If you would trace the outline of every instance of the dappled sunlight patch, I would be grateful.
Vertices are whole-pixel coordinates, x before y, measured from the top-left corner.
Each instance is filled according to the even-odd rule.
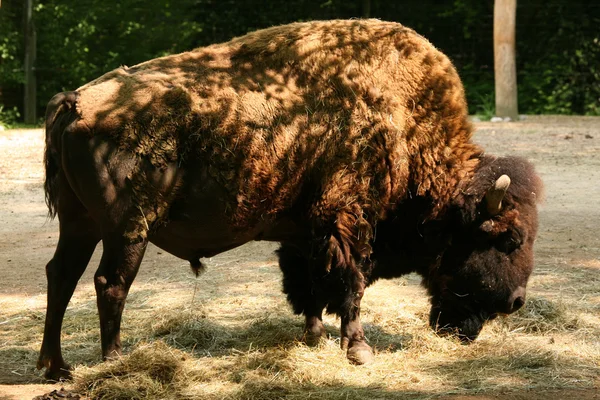
[[[351,371],[358,368],[348,363],[345,357],[345,352],[340,349],[339,340],[322,340],[317,347],[311,347],[301,344],[291,348],[289,352],[290,358],[293,362],[290,378],[297,383],[309,381],[316,385],[320,385],[328,383],[343,383],[344,377],[348,378]]]
[[[0,384],[7,384],[24,383],[28,381],[34,381],[39,382],[40,380],[36,375],[33,368],[34,360],[37,360],[37,349],[34,349],[33,346],[0,346]]]
[[[593,313],[567,307],[564,301],[531,296],[523,310],[506,318],[500,318],[485,325],[478,341],[464,346],[457,338],[437,336],[428,326],[427,317],[429,305],[416,288],[408,291],[402,299],[395,296],[406,287],[382,285],[377,287],[363,316],[366,336],[375,351],[375,361],[365,366],[350,365],[339,345],[339,319],[329,314],[323,318],[329,337],[313,348],[301,342],[304,319],[292,314],[283,296],[275,300],[268,294],[250,291],[245,296],[231,296],[226,293],[202,300],[192,292],[177,289],[169,293],[169,301],[160,304],[161,293],[143,285],[130,300],[123,322],[124,357],[108,363],[101,363],[97,315],[94,298],[78,299],[67,312],[63,334],[65,357],[77,367],[75,383],[80,390],[91,398],[125,399],[236,398],[312,398],[401,398],[408,393],[433,396],[444,393],[468,393],[506,389],[584,385],[600,372],[600,345],[597,334],[599,325],[593,321]],[[10,315],[20,319],[17,323],[0,326],[0,334],[18,342],[1,356],[7,360],[1,367],[4,372],[11,367],[24,376],[11,382],[30,381],[41,374],[34,369],[40,344],[44,313],[39,310],[21,310]]]
[[[206,319],[206,314],[200,310],[196,311],[186,310],[178,313],[166,313],[154,312],[152,318],[149,322],[151,327],[152,336],[163,339],[170,343],[182,348],[196,349],[209,352],[217,347],[221,346],[231,338],[231,334],[226,329],[219,329],[219,327]]]
[[[557,275],[555,271],[545,272],[540,271],[536,271],[536,274],[533,275],[528,285],[529,290],[534,289],[543,289],[550,288],[554,291],[557,286],[563,285],[569,282],[570,278],[566,276]]]
[[[33,309],[40,309],[46,305],[46,294],[26,295],[13,294],[7,295],[2,294],[0,297],[0,308],[3,312],[0,316],[0,324],[8,320],[11,314],[15,314],[21,312],[24,308]]]
[[[461,345],[458,340],[438,337],[424,325],[406,327],[412,338],[403,350],[379,348],[374,362],[366,366],[357,367],[348,363],[336,337],[323,341],[318,347],[309,347],[294,340],[278,342],[277,333],[286,324],[285,320],[257,319],[245,325],[247,333],[258,327],[261,332],[273,330],[273,347],[249,347],[245,352],[231,342],[234,347],[218,358],[207,356],[194,361],[194,369],[202,365],[205,372],[191,372],[198,379],[204,379],[205,384],[190,383],[195,389],[188,387],[179,391],[204,396],[214,396],[255,397],[268,399],[310,393],[318,398],[328,398],[325,393],[335,397],[346,395],[353,399],[368,389],[374,393],[388,393],[389,391],[431,393],[454,391],[461,392],[493,390],[500,388],[551,386],[567,384],[579,371],[581,364],[574,361],[570,349],[563,354],[555,348],[541,345],[540,340],[531,340],[518,334],[507,332],[503,335],[492,330],[470,346]],[[248,345],[250,334],[241,333],[229,341],[239,340],[239,344]],[[583,359],[590,360],[598,357],[588,352]],[[206,315],[199,311],[197,318],[206,319]],[[210,367],[220,361],[221,367]],[[543,381],[552,378],[552,384]],[[213,371],[211,376],[205,371]]]
[[[590,328],[593,327],[597,330],[600,329],[600,297],[591,299],[591,301],[596,303],[596,307],[586,312],[582,312],[578,313],[578,319],[582,325],[586,326],[591,333],[595,330]]]
[[[600,270],[600,259],[586,259],[584,260],[577,260],[573,263],[577,265],[577,266],[591,269]]]
[[[565,303],[559,300],[551,300],[540,297],[534,297],[527,300],[524,307],[514,314],[507,318],[502,319],[503,324],[510,332],[542,333],[546,333],[558,331],[574,331],[581,327],[581,323],[578,318],[570,313]]]
[[[170,344],[193,351],[200,354],[220,354],[229,353],[233,350],[246,350],[254,348],[272,348],[290,345],[297,341],[302,332],[302,326],[300,321],[295,322],[288,317],[263,315],[258,316],[252,315],[234,320],[223,321],[222,315],[211,315],[207,308],[191,309],[175,313],[168,309],[156,311],[149,318],[147,322],[153,337],[161,338]]]
[[[451,353],[464,346],[460,342],[458,338],[450,336],[446,337],[442,337],[438,335],[425,324],[424,324],[419,328],[414,328],[410,330],[410,339],[404,343],[404,347],[408,350],[407,356],[414,357],[421,357],[430,355],[434,357],[438,357],[443,354]]]
[[[293,367],[291,378],[300,384],[309,382],[320,387],[333,386],[338,386],[338,391],[334,392],[340,395],[344,388],[373,388],[405,389],[408,385],[413,390],[424,390],[426,386],[420,387],[422,382],[430,382],[431,378],[421,374],[415,360],[410,360],[405,352],[376,351],[376,356],[373,362],[363,366],[356,366],[348,363],[345,357],[345,352],[340,349],[338,340],[326,340],[317,348],[311,348],[303,345],[299,345],[291,349],[289,359]]]
[[[139,286],[136,291],[129,295],[125,312],[132,308],[145,309],[141,312],[147,312],[151,313],[154,310],[161,308],[170,308],[173,310],[181,310],[183,306],[190,308],[197,304],[201,304],[202,297],[194,293],[194,288],[182,287],[181,283],[175,281],[171,282],[164,281],[150,284],[144,285],[142,290],[152,291],[152,293],[140,295],[137,294],[140,290]],[[141,298],[139,302],[134,301],[136,295]]]
[[[101,363],[97,317],[93,303],[82,302],[67,314],[63,339],[66,357],[76,365],[75,386],[91,398],[125,399],[236,398],[276,399],[281,398],[377,398],[402,398],[408,393],[433,396],[443,393],[468,393],[506,389],[562,386],[590,380],[599,373],[600,357],[596,328],[564,325],[573,315],[559,301],[531,298],[532,310],[487,324],[479,339],[470,345],[462,345],[458,339],[438,337],[426,324],[426,302],[417,307],[424,316],[409,313],[400,304],[383,313],[374,303],[365,317],[365,333],[376,354],[374,361],[366,366],[351,365],[339,345],[339,319],[327,315],[324,320],[329,336],[316,347],[310,347],[301,342],[303,319],[292,314],[287,307],[272,305],[269,296],[258,296],[253,302],[253,312],[237,309],[223,315],[221,310],[232,298],[203,305],[190,305],[188,296],[158,308],[127,314],[124,323],[125,355],[114,362]],[[20,340],[21,347],[11,349],[10,361],[16,365],[27,364],[30,368],[30,381],[39,348],[43,313],[37,312],[27,325],[19,324],[28,334]],[[518,329],[529,325],[533,318],[537,328]],[[138,296],[137,301],[147,301],[145,294]]]
[[[523,347],[519,350],[511,346],[490,346],[476,350],[468,349],[464,351],[459,351],[451,357],[439,357],[438,362],[433,358],[429,359],[426,368],[427,372],[445,381],[445,389],[466,390],[496,390],[503,387],[519,385],[521,387],[526,387],[535,384],[539,385],[555,368],[556,355],[552,352],[535,350],[530,348],[523,352]],[[495,352],[494,348],[501,348]]]
[[[42,311],[25,309],[18,313],[13,314],[6,324],[0,325],[0,383],[35,382],[42,382],[41,374],[35,369],[41,344],[45,315]],[[75,364],[88,363],[93,360],[97,362],[100,358],[97,314],[86,309],[76,309],[66,315],[63,325],[62,343],[64,352],[69,354],[69,361]]]
[[[103,363],[93,368],[85,367],[79,367],[74,372],[74,382],[76,390],[83,392],[93,398],[120,399],[173,398],[173,385],[175,376],[183,369],[183,363],[188,356],[184,353],[171,348],[161,342],[155,342],[151,344],[141,344],[131,354],[112,361]]]

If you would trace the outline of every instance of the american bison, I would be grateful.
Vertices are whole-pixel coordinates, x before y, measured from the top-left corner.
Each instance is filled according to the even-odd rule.
[[[265,29],[219,44],[114,70],[74,91],[57,94],[49,103],[46,115],[45,190],[50,216],[59,215],[60,236],[54,258],[47,264],[48,300],[44,336],[38,364],[52,380],[70,376],[60,346],[61,325],[68,302],[100,239],[103,243],[102,261],[94,277],[100,321],[103,358],[121,353],[120,324],[125,300],[149,242],[189,262],[197,274],[202,268],[201,260],[255,239],[282,242],[278,254],[283,277],[283,289],[295,313],[306,316],[306,340],[314,342],[326,333],[322,321],[323,310],[341,317],[341,343],[351,361],[360,365],[373,357],[360,322],[360,304],[366,287],[379,278],[392,278],[412,272],[420,274],[431,298],[430,325],[440,333],[454,333],[468,342],[476,338],[486,320],[517,310],[525,302],[525,288],[533,266],[533,248],[537,227],[537,203],[543,185],[530,164],[519,158],[490,156],[470,140],[472,133],[462,84],[450,60],[425,39],[401,24],[372,20],[334,21],[293,24]]]

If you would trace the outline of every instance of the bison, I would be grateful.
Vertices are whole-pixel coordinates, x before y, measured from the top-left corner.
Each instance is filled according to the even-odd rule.
[[[374,357],[360,323],[360,304],[366,287],[378,279],[396,277],[413,272],[420,274],[431,299],[430,325],[438,332],[455,334],[467,342],[475,339],[487,320],[519,309],[525,301],[525,288],[533,267],[533,248],[537,227],[537,203],[543,186],[530,163],[519,158],[491,156],[473,142],[462,83],[449,59],[421,36],[400,24],[375,20],[340,20],[291,24],[257,31],[224,43],[113,70],[74,91],[57,94],[50,101],[46,112],[45,191],[50,217],[59,216],[60,234],[55,254],[46,267],[48,283],[47,312],[38,368],[47,367],[46,378],[57,379],[70,376],[61,352],[60,331],[67,304],[99,240],[103,242],[103,254],[94,278],[100,322],[103,359],[121,354],[120,323],[125,300],[149,242],[190,263],[196,274],[203,268],[201,260],[253,240],[280,241],[278,255],[283,277],[283,289],[296,314],[304,314],[306,340],[313,343],[325,334],[322,317],[324,310],[341,318],[341,345],[351,362],[363,365]]]

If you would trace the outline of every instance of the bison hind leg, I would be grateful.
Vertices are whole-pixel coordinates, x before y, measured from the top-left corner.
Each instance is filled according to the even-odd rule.
[[[136,276],[147,246],[147,239],[133,243],[127,240],[124,235],[114,234],[103,237],[103,252],[100,264],[94,277],[101,331],[101,341],[103,360],[121,355],[121,348],[120,329],[122,313],[129,290]]]
[[[85,270],[100,238],[95,224],[89,217],[85,210],[68,188],[63,187],[58,212],[60,223],[59,241],[53,257],[46,266],[46,272],[48,284],[47,297],[47,307],[44,331],[42,344],[37,364],[38,369],[46,368],[45,378],[50,380],[57,381],[71,378],[70,367],[63,359],[61,348],[61,329],[66,309],[81,276]]]

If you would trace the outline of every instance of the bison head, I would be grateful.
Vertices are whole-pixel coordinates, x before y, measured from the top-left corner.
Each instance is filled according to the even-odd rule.
[[[455,333],[465,342],[474,340],[480,332],[485,322],[501,314],[513,313],[525,304],[526,285],[533,268],[533,249],[537,228],[537,204],[542,187],[540,180],[529,163],[517,158],[494,158],[486,156],[482,160],[472,180],[468,182],[453,202],[450,221],[447,230],[447,246],[425,280],[431,299],[430,326],[441,334]]]

